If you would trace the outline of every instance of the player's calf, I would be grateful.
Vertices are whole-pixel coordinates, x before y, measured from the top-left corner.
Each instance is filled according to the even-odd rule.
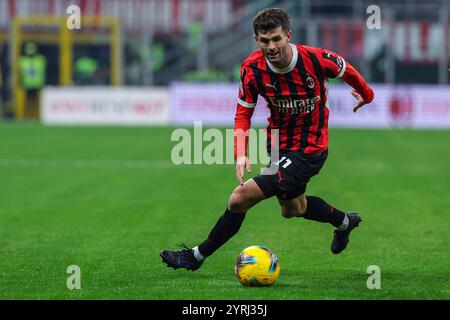
[[[281,213],[282,217],[289,219],[295,217],[301,217],[304,215],[298,211],[294,210],[291,209],[283,206],[281,206]]]
[[[305,214],[307,201],[304,194],[302,194],[302,195],[298,197],[291,200],[282,200],[278,199],[281,209],[281,214],[284,218],[301,217]]]

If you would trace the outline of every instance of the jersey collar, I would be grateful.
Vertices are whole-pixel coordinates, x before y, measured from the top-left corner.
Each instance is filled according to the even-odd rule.
[[[290,63],[288,67],[284,68],[281,69],[276,67],[273,65],[266,59],[266,61],[269,67],[272,71],[276,73],[281,74],[287,73],[293,70],[297,62],[298,58],[298,53],[297,46],[293,44],[289,44],[291,47],[293,51],[293,55]]]

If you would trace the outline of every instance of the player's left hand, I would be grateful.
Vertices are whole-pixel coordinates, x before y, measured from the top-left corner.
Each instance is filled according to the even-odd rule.
[[[366,104],[366,103],[360,94],[354,90],[353,89],[352,94],[358,101],[353,108],[353,112],[355,112],[360,108]]]

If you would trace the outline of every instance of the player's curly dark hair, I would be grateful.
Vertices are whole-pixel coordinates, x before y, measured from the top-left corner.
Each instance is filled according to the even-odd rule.
[[[266,32],[277,27],[281,26],[283,31],[286,32],[290,31],[290,19],[287,13],[281,9],[277,8],[271,8],[267,9],[264,9],[258,12],[254,17],[253,22],[254,34],[257,35],[259,31]]]

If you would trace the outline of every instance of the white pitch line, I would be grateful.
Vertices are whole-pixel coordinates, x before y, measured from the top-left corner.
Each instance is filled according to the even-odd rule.
[[[200,165],[192,164],[186,164],[176,165],[169,161],[133,160],[119,160],[97,159],[50,159],[28,158],[0,158],[0,167],[13,167],[56,168],[84,168],[88,169],[93,168],[141,169],[151,170],[149,169],[198,168]],[[421,162],[415,163],[397,163],[367,162],[361,162],[352,163],[342,162],[335,166],[356,169],[369,168],[373,171],[383,172],[390,168],[402,172],[411,172],[418,173],[439,171],[445,173],[450,172],[450,164],[436,164],[432,166]],[[224,166],[224,164],[214,164],[209,166]]]
[[[112,160],[90,159],[36,159],[24,158],[20,159],[0,158],[0,167],[46,167],[53,168],[51,167],[62,168],[114,168],[137,169],[152,169],[188,167],[184,165],[175,165],[168,161],[131,160]]]

